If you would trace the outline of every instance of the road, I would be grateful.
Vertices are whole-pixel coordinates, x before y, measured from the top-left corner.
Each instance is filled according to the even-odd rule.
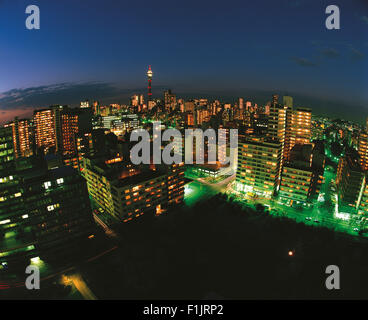
[[[82,277],[81,274],[77,273],[72,275],[67,276],[71,281],[75,287],[83,297],[86,300],[97,300],[97,298],[90,289]]]
[[[119,235],[114,231],[105,223],[99,218],[97,214],[93,213],[94,218],[97,223],[104,229],[106,235],[111,238],[119,239]]]
[[[185,185],[185,195],[184,200],[186,205],[190,207],[196,204],[198,201],[209,198],[216,194],[220,192],[225,192],[226,189],[229,183],[235,179],[235,175],[232,175],[216,184],[212,184],[200,178]]]

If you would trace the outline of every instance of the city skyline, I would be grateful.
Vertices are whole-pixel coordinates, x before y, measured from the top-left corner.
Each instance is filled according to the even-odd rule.
[[[146,93],[145,74],[148,64],[152,65],[156,75],[153,87],[153,97],[169,87],[183,97],[205,96],[226,100],[236,99],[243,96],[247,99],[262,104],[271,93],[278,92],[295,96],[301,106],[310,107],[317,113],[326,114],[334,110],[338,104],[336,115],[354,120],[360,120],[355,115],[368,105],[366,73],[368,40],[366,36],[368,10],[363,1],[346,2],[337,0],[341,13],[341,30],[327,30],[325,26],[327,1],[313,2],[284,0],[276,3],[264,1],[264,5],[232,1],[226,4],[214,2],[211,7],[191,2],[172,11],[168,1],[143,6],[109,1],[102,6],[96,0],[89,7],[73,0],[66,5],[36,1],[41,10],[41,29],[32,31],[24,27],[26,1],[1,1],[0,8],[1,24],[5,48],[0,54],[3,78],[0,82],[0,118],[2,123],[12,119],[17,114],[30,115],[33,108],[59,104],[77,105],[81,100],[88,98],[106,103],[126,103],[132,93]],[[161,14],[167,19],[159,19]],[[352,113],[345,109],[357,111]]]
[[[76,300],[132,299],[138,314],[151,315],[214,315],[208,305],[188,305],[186,309],[163,307],[161,299],[219,300],[232,299],[301,299],[367,298],[368,280],[362,276],[368,267],[368,76],[368,4],[366,0],[337,0],[332,4],[326,0],[247,0],[170,2],[166,0],[151,1],[81,0],[50,1],[0,0],[0,277],[0,299],[69,299]],[[142,308],[133,299],[154,300],[162,305]]]

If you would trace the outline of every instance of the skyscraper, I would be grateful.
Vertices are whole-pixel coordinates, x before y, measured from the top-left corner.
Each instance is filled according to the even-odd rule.
[[[3,126],[11,127],[13,136],[14,148],[15,158],[23,157],[27,157],[33,155],[33,146],[32,127],[30,119],[19,119],[16,117],[14,121]]]
[[[244,99],[243,98],[239,98],[239,109],[243,109],[244,107]]]
[[[290,124],[291,126],[292,109],[286,106],[278,104],[278,95],[274,95],[272,99],[268,121],[267,136],[271,139],[275,141],[279,141],[281,145],[281,153],[282,155],[281,160],[281,164],[280,171],[283,164],[288,157],[290,149],[290,139],[291,131]]]
[[[56,140],[55,119],[55,115],[54,110],[50,109],[43,109],[34,111],[35,138],[36,142],[36,146],[39,148],[44,148],[46,152],[50,147],[56,147]]]
[[[164,92],[164,97],[165,109],[169,110],[170,109],[174,109],[176,105],[176,95],[171,92],[171,89],[168,90]]]

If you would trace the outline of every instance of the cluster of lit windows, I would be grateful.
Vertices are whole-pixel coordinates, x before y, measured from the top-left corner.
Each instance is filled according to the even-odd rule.
[[[10,177],[4,177],[0,178],[0,183],[5,183],[13,180],[14,179],[13,176],[8,176]]]
[[[44,182],[44,187],[46,190],[50,188],[52,184],[51,181]],[[57,185],[63,184],[64,183],[64,179],[62,178],[58,178],[56,181]]]

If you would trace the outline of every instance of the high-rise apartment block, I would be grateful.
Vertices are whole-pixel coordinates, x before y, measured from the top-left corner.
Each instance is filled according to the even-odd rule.
[[[136,167],[130,164],[122,163],[121,158],[119,161],[103,160],[99,158],[85,157],[82,164],[83,174],[87,181],[89,193],[96,203],[112,216],[120,221],[126,222],[145,213],[150,212],[157,214],[161,214],[163,210],[167,209],[169,205],[182,203],[184,195],[184,168],[183,164],[170,166],[164,168],[152,167]]]
[[[341,207],[350,207],[357,208],[359,204],[364,187],[365,175],[360,165],[359,160],[358,154],[354,152],[345,155],[344,157],[340,158],[337,171],[336,182],[338,191],[339,203]]]
[[[280,177],[280,170],[282,153],[282,146],[280,142],[272,139],[264,139],[256,137],[251,138],[239,137],[238,154],[238,164],[236,176],[237,187],[238,191],[258,194],[269,198],[277,191]]]

